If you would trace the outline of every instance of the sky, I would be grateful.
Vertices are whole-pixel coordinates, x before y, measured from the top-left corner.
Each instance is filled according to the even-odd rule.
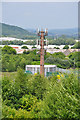
[[[40,28],[46,29],[44,28],[53,29],[60,29],[73,28],[77,28],[78,26],[78,3],[76,2],[3,2],[2,5],[2,22],[8,24],[17,26],[27,29],[34,29],[38,28],[42,29]]]

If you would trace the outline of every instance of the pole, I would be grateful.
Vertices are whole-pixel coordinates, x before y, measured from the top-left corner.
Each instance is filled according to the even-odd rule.
[[[45,30],[45,33],[42,29],[41,32],[38,30],[38,37],[39,35],[41,40],[40,47],[41,45],[40,52],[40,75],[44,75],[44,39],[46,35],[47,37],[47,30]]]
[[[40,74],[42,75],[43,74],[44,76],[44,33],[45,32],[41,31],[41,42],[40,46],[41,44],[40,55]]]

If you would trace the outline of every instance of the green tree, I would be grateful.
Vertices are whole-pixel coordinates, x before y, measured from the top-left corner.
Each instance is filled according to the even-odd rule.
[[[16,54],[16,50],[9,46],[5,45],[2,49],[2,54]]]
[[[56,53],[53,53],[52,55],[53,57],[58,58],[64,59],[65,57],[64,53],[60,52]]]
[[[14,59],[10,59],[8,63],[8,71],[10,72],[14,72],[16,70],[15,63],[13,60]]]
[[[5,59],[5,57],[2,57],[1,64],[2,62],[2,72],[8,71],[8,64],[9,64]]]
[[[34,45],[32,48],[36,48]]]
[[[47,79],[42,76],[41,77],[38,73],[37,75],[34,75],[34,77],[29,79],[27,83],[27,87],[30,93],[35,96],[39,99],[43,99],[45,93],[47,89],[47,81],[48,83]]]
[[[24,49],[28,49],[28,47],[26,46],[24,46],[20,48]]]
[[[74,49],[80,49],[80,42],[78,42],[71,48]]]
[[[69,49],[69,47],[70,46],[66,45],[62,48],[65,49]]]
[[[19,64],[21,65],[19,66],[23,69],[25,69],[26,63],[26,62],[25,58],[22,58]]]

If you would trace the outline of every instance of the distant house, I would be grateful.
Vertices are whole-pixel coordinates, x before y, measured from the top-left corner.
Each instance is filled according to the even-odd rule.
[[[46,52],[48,52],[52,54],[54,53],[61,52],[65,54],[66,56],[73,52],[77,52],[80,51],[80,49],[47,49]]]
[[[67,56],[68,55],[71,53],[70,49],[66,49],[63,53]]]
[[[80,51],[80,49],[72,49],[72,52],[76,52]]]
[[[17,54],[22,54],[24,51],[24,49],[16,49]]]
[[[56,52],[56,53],[59,52],[64,52],[66,50],[64,49],[47,49],[46,52],[48,52],[52,54]]]

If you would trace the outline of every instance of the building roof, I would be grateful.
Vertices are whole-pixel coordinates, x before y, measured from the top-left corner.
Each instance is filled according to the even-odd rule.
[[[40,65],[26,65],[26,67],[40,67]],[[44,67],[56,67],[56,65],[44,65]]]

